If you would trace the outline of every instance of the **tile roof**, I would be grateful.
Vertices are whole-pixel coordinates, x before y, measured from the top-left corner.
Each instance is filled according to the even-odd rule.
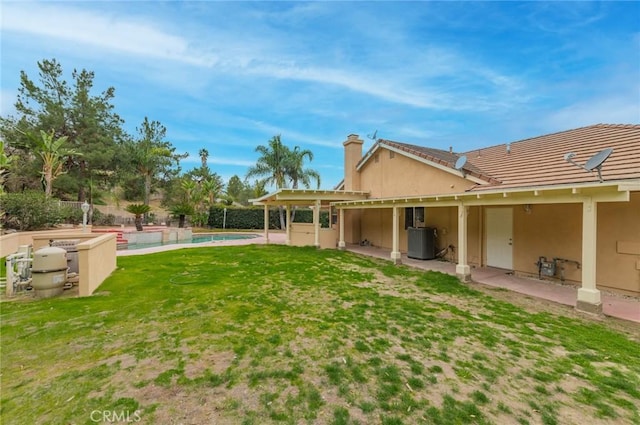
[[[409,144],[391,141],[392,140],[378,139],[376,145],[386,145],[400,150],[427,160],[450,168],[455,170],[455,165],[457,161],[462,155],[449,151]],[[468,161],[463,168],[464,172],[491,183],[498,183],[498,181],[487,175],[481,170]],[[367,160],[369,155],[366,155],[361,162]],[[375,146],[370,150],[373,151]]]
[[[640,125],[632,124],[598,124],[589,126],[474,150],[463,153],[458,153],[380,139],[376,144],[384,144],[425,159],[454,169],[456,161],[463,155],[467,155],[467,161],[462,171],[488,182],[476,186],[470,190],[476,191],[500,188],[512,188],[561,184],[599,182],[597,171],[589,172],[565,161],[564,156],[570,152],[576,153],[572,160],[582,166],[595,154],[606,148],[612,148],[613,152],[603,165],[601,171],[604,180],[640,179]],[[366,154],[361,163],[369,159]]]
[[[602,166],[602,176],[604,180],[640,179],[640,125],[620,125],[599,124],[560,132],[466,152],[468,161],[488,175],[496,179],[498,183],[475,186],[472,191],[491,189],[577,183],[598,182],[598,171],[589,172],[565,161],[564,156],[570,152],[576,153],[572,160],[583,166],[588,159],[605,148],[612,148],[613,152]]]

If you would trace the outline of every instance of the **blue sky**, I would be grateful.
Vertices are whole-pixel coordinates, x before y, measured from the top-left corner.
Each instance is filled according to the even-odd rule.
[[[250,2],[178,1],[162,2],[16,2],[1,0],[1,116],[13,113],[21,69],[37,79],[37,60],[57,58],[70,81],[73,68],[94,70],[96,93],[112,85],[116,90],[114,105],[132,135],[146,116],[167,126],[167,139],[180,151],[191,155],[181,163],[185,171],[199,165],[198,149],[205,148],[210,152],[209,166],[226,180],[236,173],[242,178],[257,157],[255,147],[279,133],[286,145],[310,149],[316,156],[310,166],[322,175],[322,188],[330,189],[342,179],[343,143],[349,133],[360,134],[367,150],[374,142],[365,136],[377,130],[378,137],[459,152],[597,123],[640,123],[640,2]]]

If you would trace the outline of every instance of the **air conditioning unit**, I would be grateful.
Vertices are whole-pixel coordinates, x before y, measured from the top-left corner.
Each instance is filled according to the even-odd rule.
[[[435,232],[433,228],[426,227],[424,228],[420,228],[408,227],[408,251],[407,256],[414,259],[427,260],[435,258]]]

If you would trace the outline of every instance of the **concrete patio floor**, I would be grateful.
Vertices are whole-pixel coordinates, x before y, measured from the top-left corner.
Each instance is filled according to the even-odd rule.
[[[575,306],[577,299],[577,287],[531,278],[518,277],[510,274],[504,270],[490,267],[472,268],[471,277],[474,282],[481,283],[489,286],[502,288],[512,291],[570,306]],[[604,315],[613,317],[633,322],[640,323],[640,299],[601,291],[601,295]],[[402,264],[420,269],[437,271],[455,276],[455,263],[437,260],[420,260],[408,258],[406,254],[402,254]],[[347,245],[347,250],[364,255],[390,260],[390,250],[369,246]]]

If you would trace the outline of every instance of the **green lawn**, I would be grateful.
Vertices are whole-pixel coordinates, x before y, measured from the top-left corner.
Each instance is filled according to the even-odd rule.
[[[547,424],[640,423],[640,344],[628,334],[619,333],[593,320],[527,311],[460,284],[455,278],[437,273],[427,273],[344,252],[280,246],[247,246],[239,247],[197,248],[118,259],[118,269],[92,297],[6,302],[1,304],[1,423],[6,424],[90,424],[123,421],[147,424],[302,424]]]

